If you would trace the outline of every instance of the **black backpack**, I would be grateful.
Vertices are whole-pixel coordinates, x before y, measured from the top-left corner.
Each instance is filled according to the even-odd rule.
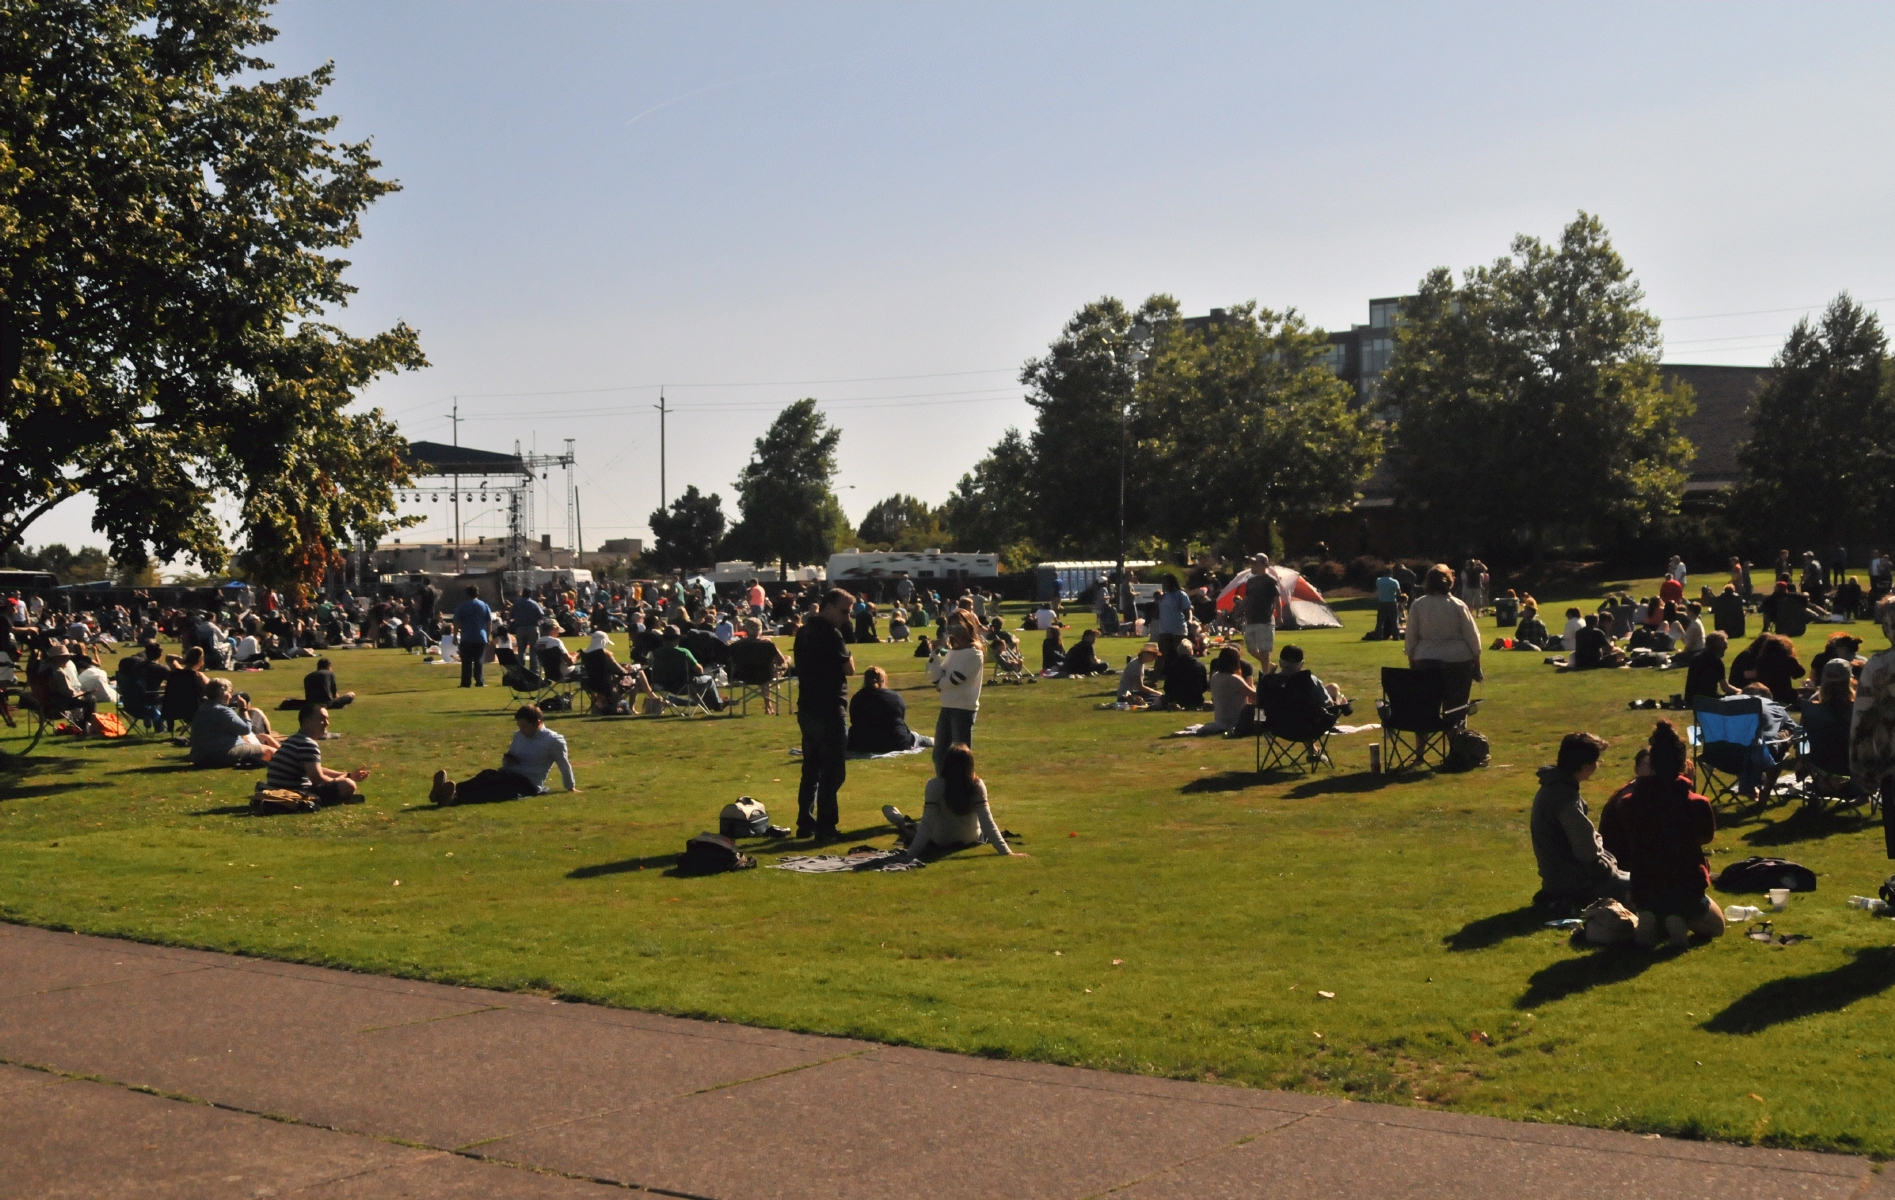
[[[758,864],[754,858],[739,851],[731,838],[715,833],[703,832],[688,841],[685,852],[680,856],[678,868],[680,873],[686,875],[704,875],[753,868]]]
[[[1808,868],[1790,861],[1777,858],[1753,857],[1727,865],[1713,883],[1718,890],[1729,893],[1764,892],[1777,887],[1799,892],[1814,892],[1817,887],[1816,874]]]
[[[1448,772],[1462,772],[1487,766],[1490,760],[1489,741],[1479,733],[1463,729],[1449,734],[1449,746],[1442,770]]]
[[[771,829],[769,815],[764,805],[750,797],[745,796],[724,807],[720,814],[720,834],[728,838],[767,836]]]

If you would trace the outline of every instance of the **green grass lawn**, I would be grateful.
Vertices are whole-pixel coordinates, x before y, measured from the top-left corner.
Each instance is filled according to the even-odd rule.
[[[685,842],[740,793],[763,799],[779,823],[793,823],[795,719],[600,719],[561,713],[583,792],[439,811],[424,802],[436,766],[460,776],[497,763],[512,728],[502,688],[459,691],[455,672],[394,651],[335,654],[343,684],[362,698],[336,716],[329,766],[372,766],[366,803],[305,816],[251,817],[251,773],[189,770],[163,742],[45,743],[0,792],[0,916],[13,921],[491,987],[543,989],[574,999],[970,1052],[1448,1107],[1500,1116],[1891,1155],[1895,1136],[1882,1096],[1895,1061],[1895,926],[1844,906],[1888,875],[1880,830],[1855,817],[1804,820],[1786,808],[1719,830],[1712,865],[1760,852],[1796,858],[1819,873],[1820,891],[1795,897],[1777,927],[1814,940],[1778,949],[1734,936],[1680,953],[1579,952],[1525,909],[1537,885],[1526,825],[1534,774],[1566,732],[1588,728],[1614,741],[1589,797],[1595,808],[1624,777],[1654,714],[1626,710],[1627,700],[1680,691],[1682,675],[1632,670],[1557,676],[1536,654],[1488,654],[1478,727],[1494,744],[1488,770],[1398,781],[1366,773],[1371,733],[1332,741],[1337,770],[1308,778],[1253,778],[1251,744],[1164,737],[1188,722],[1178,714],[1099,711],[1111,681],[1051,681],[986,690],[975,744],[1001,826],[1024,834],[1017,861],[976,851],[909,873],[818,877],[768,869],[696,880],[666,873]],[[841,806],[849,843],[893,844],[878,809],[890,801],[918,813],[928,758],[852,763]],[[1359,699],[1357,721],[1371,720],[1379,667],[1400,662],[1396,645],[1357,640],[1371,622],[1361,606],[1344,608],[1348,629],[1298,634],[1314,669]],[[912,726],[931,732],[935,698],[908,646],[858,647],[858,665],[881,662],[908,698]],[[300,692],[301,663],[240,683],[266,704]],[[807,846],[780,843],[755,851],[764,863]],[[1801,642],[1806,662],[1830,627],[1818,626]],[[1136,644],[1108,642],[1115,664]]]

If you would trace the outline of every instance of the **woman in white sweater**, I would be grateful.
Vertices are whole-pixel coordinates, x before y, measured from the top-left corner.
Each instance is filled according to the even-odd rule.
[[[1423,595],[1410,606],[1405,639],[1405,653],[1412,668],[1443,671],[1448,677],[1443,706],[1451,709],[1467,703],[1473,681],[1481,680],[1481,636],[1472,613],[1466,603],[1453,596],[1454,575],[1447,566],[1437,564],[1426,573]]]
[[[971,746],[974,726],[978,709],[984,662],[977,618],[963,610],[955,610],[946,617],[944,638],[927,665],[928,676],[940,691],[941,707],[935,732],[933,757],[937,775],[941,772],[949,748],[954,745]]]
[[[1011,849],[992,817],[985,782],[977,775],[972,752],[964,743],[947,748],[937,775],[929,780],[925,788],[923,814],[918,822],[891,806],[885,806],[882,813],[908,842],[907,852],[917,858],[976,844],[989,844],[1002,856],[1025,856]]]

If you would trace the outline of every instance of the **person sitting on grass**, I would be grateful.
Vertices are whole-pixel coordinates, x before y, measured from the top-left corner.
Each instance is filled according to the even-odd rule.
[[[862,685],[851,699],[846,747],[852,753],[884,754],[910,750],[918,746],[933,747],[932,739],[912,732],[907,725],[905,700],[899,693],[888,688],[888,674],[881,666],[870,666],[863,673]]]
[[[1097,629],[1089,628],[1082,632],[1078,641],[1065,651],[1057,672],[1060,676],[1071,678],[1110,673],[1111,667],[1098,656],[1096,645],[1099,634]]]
[[[1638,781],[1651,775],[1649,744],[1641,747],[1635,754],[1633,778],[1625,784],[1602,805],[1598,828],[1601,843],[1617,862],[1628,856],[1628,837],[1625,824],[1625,808]]]
[[[1570,670],[1601,669],[1621,666],[1625,661],[1625,653],[1613,647],[1610,637],[1596,614],[1586,616],[1582,626],[1575,635],[1575,647],[1570,660]]]
[[[328,657],[317,659],[316,668],[304,677],[305,705],[316,704],[330,710],[348,706],[354,701],[356,694],[352,692],[343,693],[339,689],[332,662]]]
[[[1540,787],[1533,800],[1529,825],[1541,886],[1532,903],[1568,916],[1601,897],[1625,901],[1629,896],[1629,878],[1603,843],[1581,794],[1581,786],[1595,775],[1606,741],[1583,731],[1563,737],[1555,764],[1539,768]]]
[[[1025,857],[1024,853],[1012,850],[992,817],[986,785],[976,772],[973,753],[967,745],[956,743],[945,750],[938,773],[925,784],[922,818],[918,821],[904,815],[893,805],[883,806],[884,817],[894,826],[910,857],[929,858],[978,844],[991,844],[999,855]]]
[[[1117,702],[1134,707],[1150,707],[1164,698],[1159,691],[1147,685],[1145,681],[1145,671],[1158,657],[1158,646],[1148,642],[1121,672],[1117,693]]]
[[[1052,675],[1061,672],[1066,655],[1066,651],[1060,627],[1056,624],[1048,627],[1042,646],[1042,674]]]
[[[1712,700],[1735,691],[1725,681],[1725,668],[1723,660],[1728,646],[1728,637],[1719,629],[1705,635],[1702,649],[1692,660],[1687,670],[1683,699],[1687,708],[1693,708],[1702,700]]]
[[[1243,727],[1245,714],[1255,702],[1256,689],[1245,676],[1242,652],[1236,646],[1225,646],[1210,667],[1209,687],[1213,708],[1213,720],[1199,729],[1200,735],[1235,734]],[[1287,659],[1289,647],[1285,647],[1283,657]]]
[[[545,727],[540,708],[525,704],[515,712],[517,731],[503,757],[502,768],[484,770],[459,785],[449,779],[446,770],[436,771],[430,794],[431,803],[442,806],[509,800],[546,793],[545,780],[555,765],[569,794],[578,792],[565,737]]]
[[[1544,623],[1539,617],[1537,606],[1529,599],[1524,603],[1512,641],[1512,649],[1519,651],[1541,651],[1547,648],[1548,632]]]
[[[1210,684],[1205,665],[1194,655],[1191,640],[1186,636],[1172,645],[1164,674],[1163,704],[1166,709],[1180,711],[1195,711],[1203,706]]]
[[[1624,865],[1630,870],[1633,904],[1639,920],[1637,939],[1641,945],[1654,946],[1662,935],[1673,948],[1682,948],[1691,934],[1710,939],[1725,932],[1724,916],[1706,895],[1710,880],[1704,849],[1714,838],[1717,820],[1709,800],[1691,790],[1685,742],[1670,721],[1658,721],[1649,740],[1651,775],[1636,779],[1623,805]]]
[[[241,700],[233,707],[229,682],[222,679],[211,679],[205,688],[203,700],[191,721],[189,760],[192,765],[202,767],[257,767],[268,763],[276,748],[276,739],[256,735]]]
[[[297,791],[325,806],[347,803],[356,798],[359,784],[370,775],[367,767],[345,772],[323,767],[320,743],[328,733],[329,711],[321,704],[305,704],[299,713],[298,733],[281,741],[270,759],[263,787]]]

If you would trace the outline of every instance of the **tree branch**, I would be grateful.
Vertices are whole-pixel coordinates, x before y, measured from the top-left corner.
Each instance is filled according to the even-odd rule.
[[[68,492],[48,499],[16,521],[0,527],[0,553],[10,549],[19,541],[25,529],[51,508],[76,493]]]

